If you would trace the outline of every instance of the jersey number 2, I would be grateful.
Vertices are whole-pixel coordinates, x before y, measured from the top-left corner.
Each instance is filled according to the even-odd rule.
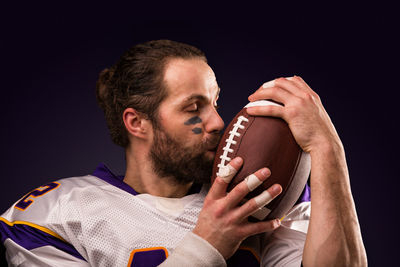
[[[47,193],[57,188],[60,184],[56,182],[51,182],[36,189],[32,191],[23,197],[15,206],[15,208],[23,211],[27,209],[34,201],[35,200],[31,198],[34,198],[42,196]]]

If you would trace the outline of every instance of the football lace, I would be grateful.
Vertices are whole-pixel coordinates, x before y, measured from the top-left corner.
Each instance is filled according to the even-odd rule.
[[[229,135],[228,139],[225,140],[226,144],[223,148],[223,153],[220,157],[221,161],[217,166],[218,168],[217,177],[221,173],[226,166],[232,159],[233,158],[228,157],[228,153],[232,153],[234,150],[230,147],[237,144],[237,141],[234,140],[235,137],[240,137],[240,132],[239,134],[238,129],[243,129],[246,127],[241,123],[250,121],[245,117],[243,116],[239,116],[231,131],[229,131]]]

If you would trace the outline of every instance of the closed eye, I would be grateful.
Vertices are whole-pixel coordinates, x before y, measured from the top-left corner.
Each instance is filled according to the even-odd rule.
[[[193,104],[189,106],[186,110],[188,112],[194,113],[199,111],[199,108],[197,104],[195,103],[193,103]]]

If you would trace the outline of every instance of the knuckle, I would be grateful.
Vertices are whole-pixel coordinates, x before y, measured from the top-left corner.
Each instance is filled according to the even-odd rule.
[[[203,206],[203,210],[207,209],[211,209],[215,203],[215,200],[208,196],[207,196],[204,201]]]
[[[248,212],[251,213],[259,208],[258,207],[258,206],[255,200],[253,199],[250,200],[245,203],[246,206],[245,207]]]
[[[215,218],[222,218],[224,216],[225,212],[225,207],[221,206],[217,206],[219,207],[215,208],[213,213]]]
[[[267,88],[267,90],[269,90],[272,94],[276,94],[280,92],[278,91],[282,90],[278,87],[274,86],[274,87]]]
[[[235,187],[235,193],[237,193],[239,195],[246,195],[249,191],[246,181],[244,181],[246,180],[242,181],[239,185]]]
[[[274,80],[275,83],[275,86],[280,86],[282,83],[284,79],[285,78],[281,77]]]
[[[275,229],[279,226],[280,222],[280,220],[278,224],[277,220],[270,220],[268,223],[267,228],[271,230]]]
[[[296,76],[292,77],[298,81],[305,83],[303,78],[301,76],[295,75]]]
[[[236,218],[232,217],[233,216],[228,216],[225,221],[225,225],[227,225],[227,227],[231,227],[236,224],[236,220],[237,222]]]
[[[314,96],[310,93],[305,93],[304,98],[305,100],[309,101],[313,101],[314,100]]]
[[[249,235],[247,230],[245,228],[241,227],[240,227],[235,231],[234,232],[235,238],[242,239],[248,236]]]
[[[304,79],[300,76],[296,76],[296,79],[299,81],[304,83]]]
[[[226,184],[226,183],[223,178],[222,178],[218,176],[217,178],[216,176],[215,183],[220,186],[225,186]]]
[[[258,209],[258,206],[254,199],[250,199],[252,200],[249,200],[243,204],[242,205],[240,208],[240,213],[242,214],[244,214],[240,216],[243,216],[247,217],[249,216],[255,211]]]
[[[307,101],[308,101],[307,99],[307,95],[305,94],[304,93],[301,97],[297,98],[297,105],[301,106],[306,105]]]
[[[316,100],[320,101],[321,100],[319,95],[317,93],[313,92],[313,95]]]
[[[299,112],[297,108],[293,107],[289,109],[288,108],[287,113],[289,118],[294,118],[298,116]]]

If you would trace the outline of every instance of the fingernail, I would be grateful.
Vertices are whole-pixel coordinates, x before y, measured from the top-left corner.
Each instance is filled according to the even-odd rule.
[[[239,157],[237,157],[232,160],[235,164],[241,164],[243,161],[243,159]]]
[[[269,176],[270,174],[270,173],[269,169],[265,168],[264,167],[261,171],[261,174],[264,176]]]
[[[279,194],[281,189],[280,190],[280,186],[276,184],[272,186],[271,189],[272,193],[275,194]]]

